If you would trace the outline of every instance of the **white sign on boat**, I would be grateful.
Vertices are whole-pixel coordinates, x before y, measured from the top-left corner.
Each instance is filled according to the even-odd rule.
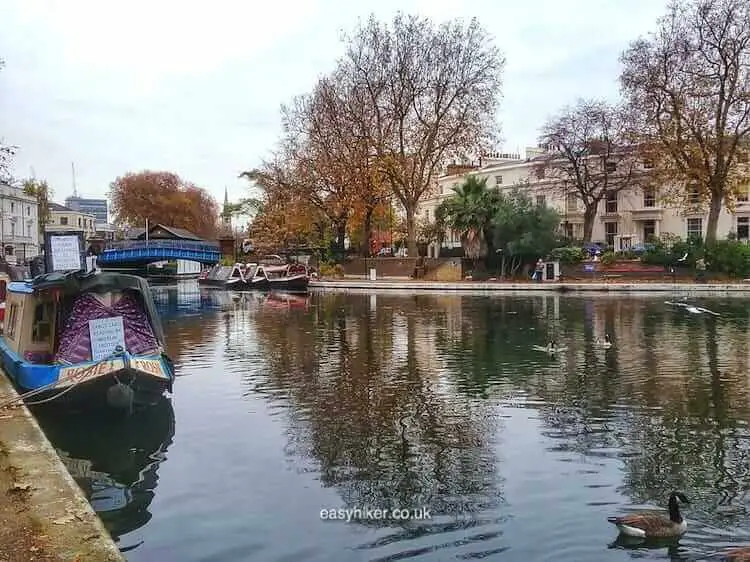
[[[80,240],[77,235],[61,235],[59,236],[50,236],[50,251],[53,271],[77,271],[81,269],[81,253]]]
[[[122,316],[96,319],[89,320],[89,328],[91,343],[92,361],[98,361],[107,357],[113,354],[118,345],[125,349],[124,325]]]

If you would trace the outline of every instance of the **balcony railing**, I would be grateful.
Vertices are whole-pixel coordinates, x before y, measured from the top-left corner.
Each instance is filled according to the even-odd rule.
[[[165,239],[152,239],[148,240],[132,240],[107,242],[104,250],[118,250],[152,248],[166,248],[183,250],[204,251],[212,249],[218,251],[219,247],[219,243],[208,241],[193,241]]]

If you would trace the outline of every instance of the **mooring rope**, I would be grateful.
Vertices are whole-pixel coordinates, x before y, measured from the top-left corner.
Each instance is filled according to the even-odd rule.
[[[35,405],[50,402],[65,394],[86,380],[86,375],[94,369],[105,363],[122,356],[122,350],[116,350],[113,354],[85,368],[75,376],[74,383],[57,394],[48,398],[33,402],[28,402],[29,405]],[[0,410],[4,409],[15,404],[54,388],[60,382],[59,379],[41,387],[21,394],[7,401],[0,403]]]

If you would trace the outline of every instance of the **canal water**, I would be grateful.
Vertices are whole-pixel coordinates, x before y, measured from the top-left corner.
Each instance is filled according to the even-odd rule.
[[[230,294],[189,283],[154,290],[178,373],[174,397],[127,423],[85,418],[42,420],[48,435],[130,561],[239,561],[492,560],[596,562],[634,560],[711,560],[725,547],[750,544],[750,369],[750,299],[693,297],[690,301],[719,314],[695,313],[666,302],[665,296],[492,296],[335,292],[299,297]],[[605,518],[634,510],[663,508],[671,490],[682,490],[692,502],[684,511],[689,526],[686,535],[674,544],[625,545]],[[553,357],[532,348],[553,339],[567,349]],[[614,340],[611,350],[593,344],[607,333]]]

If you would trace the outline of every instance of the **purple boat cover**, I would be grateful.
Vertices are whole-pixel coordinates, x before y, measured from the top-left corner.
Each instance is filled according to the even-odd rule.
[[[54,360],[61,363],[77,363],[91,360],[91,346],[88,320],[122,316],[124,328],[126,349],[130,354],[142,354],[157,353],[160,347],[144,308],[135,297],[127,293],[114,303],[112,307],[107,307],[92,294],[86,293],[76,298],[59,339],[58,350]]]

